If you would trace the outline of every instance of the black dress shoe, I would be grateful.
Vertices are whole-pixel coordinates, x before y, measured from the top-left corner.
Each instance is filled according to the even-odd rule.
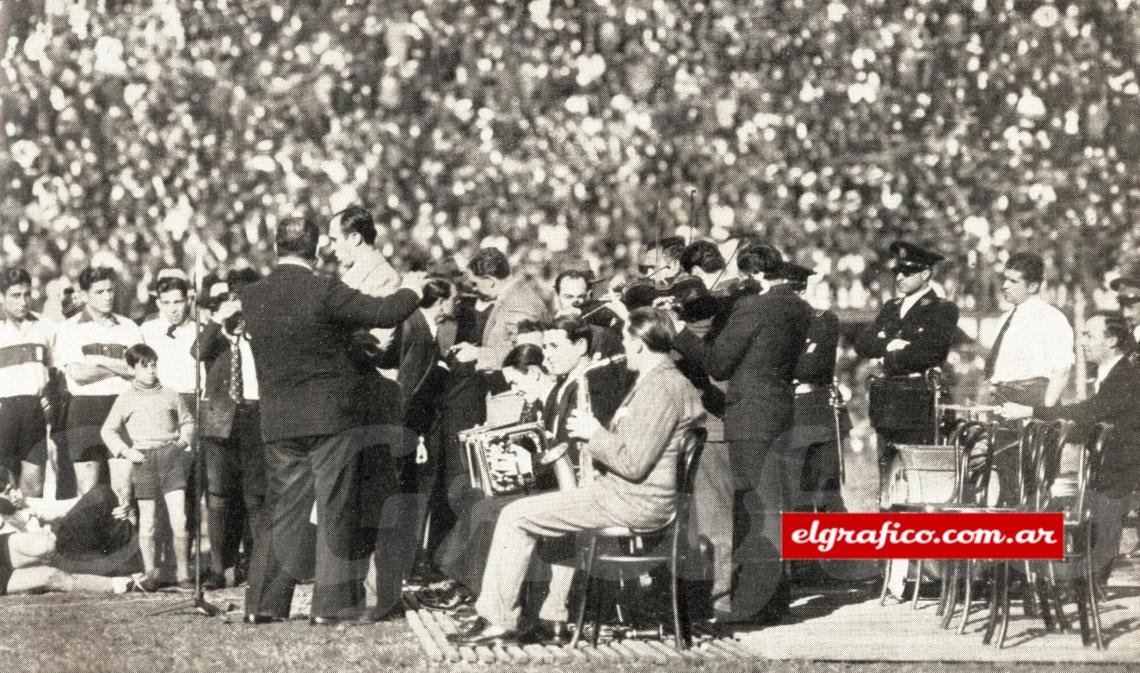
[[[562,645],[568,644],[570,640],[570,634],[566,622],[560,621],[551,621],[543,619],[539,619],[527,629],[520,632],[517,637],[519,644]]]
[[[282,621],[285,619],[269,615],[251,614],[246,614],[244,618],[245,623],[253,625],[259,625]]]
[[[474,647],[479,646],[487,646],[512,642],[517,642],[518,636],[514,630],[499,631],[484,618],[480,617],[471,623],[470,627],[465,630],[447,635],[448,642],[454,645]]]
[[[459,584],[452,588],[441,592],[423,591],[416,592],[416,598],[422,606],[430,610],[447,611],[454,610],[473,601],[475,596],[467,589]]]

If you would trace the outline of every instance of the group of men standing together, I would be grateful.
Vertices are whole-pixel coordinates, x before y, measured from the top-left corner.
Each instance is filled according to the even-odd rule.
[[[26,494],[42,492],[49,420],[56,431],[63,489],[71,475],[80,494],[98,484],[108,456],[96,432],[130,377],[122,355],[133,343],[148,343],[158,354],[159,379],[194,405],[198,388],[211,546],[210,587],[222,587],[248,523],[247,622],[262,623],[288,618],[295,584],[314,577],[312,623],[383,619],[399,606],[400,591],[421,546],[441,553],[477,538],[462,491],[467,478],[457,434],[485,421],[485,396],[510,379],[492,372],[537,367],[551,379],[538,398],[539,417],[556,443],[570,443],[576,460],[594,461],[603,476],[594,483],[496,506],[492,533],[470,557],[483,563],[463,578],[480,595],[457,642],[480,644],[522,638],[520,592],[536,540],[605,526],[652,527],[668,520],[675,506],[677,468],[693,427],[708,431],[695,479],[694,523],[713,553],[712,612],[718,620],[764,624],[785,616],[791,599],[789,576],[780,555],[780,512],[801,507],[842,511],[838,464],[849,422],[835,404],[834,373],[840,324],[834,313],[815,309],[800,296],[812,271],[784,260],[769,244],[743,241],[734,254],[739,276],[721,283],[729,261],[708,241],[662,240],[648,276],[605,304],[590,297],[593,280],[588,273],[565,271],[555,280],[553,312],[526,275],[511,272],[506,256],[493,248],[479,251],[462,276],[396,272],[376,247],[377,230],[368,211],[354,206],[334,215],[326,235],[342,267],[341,280],[317,273],[320,230],[310,219],[286,218],[276,229],[277,266],[265,279],[246,269],[203,284],[198,301],[208,319],[200,331],[189,315],[190,285],[176,275],[158,280],[156,317],[140,326],[112,312],[116,279],[108,269],[88,268],[78,278],[87,300],[80,312],[52,330],[27,309],[32,279],[16,268],[0,274],[5,310],[0,332],[0,443]],[[1122,427],[1116,459],[1135,476],[1140,413],[1124,418],[1122,400],[1105,410],[1112,377],[1140,381],[1133,334],[1122,316],[1102,315],[1088,322],[1086,353],[1102,366],[1097,395],[1084,407],[1057,407],[1073,361],[1073,333],[1063,314],[1039,298],[1044,266],[1036,254],[1016,254],[1006,264],[1002,288],[1012,305],[985,364],[990,396],[1010,416],[1067,414],[1094,421],[1107,415]],[[931,270],[942,258],[911,243],[893,243],[891,257],[899,294],[855,340],[856,353],[881,368],[881,389],[871,391],[872,421],[881,437],[880,468],[889,469],[889,444],[921,441],[928,429],[915,424],[913,389],[927,370],[944,363],[957,333],[958,309],[934,290]],[[541,615],[542,634],[557,638],[573,571],[555,569]],[[620,352],[637,378],[609,373],[589,379],[592,406],[572,398],[591,363]],[[1122,311],[1136,311],[1140,281],[1126,278],[1118,283]],[[52,370],[61,371],[68,399],[62,414],[50,384]]]

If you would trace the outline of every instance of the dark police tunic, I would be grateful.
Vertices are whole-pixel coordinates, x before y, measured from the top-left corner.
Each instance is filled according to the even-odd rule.
[[[928,290],[903,317],[899,314],[904,298],[896,298],[885,305],[874,321],[859,334],[855,346],[859,357],[869,359],[882,358],[885,378],[878,390],[872,388],[871,421],[876,430],[890,443],[933,441],[933,425],[930,415],[931,396],[921,394],[924,386],[921,376],[926,370],[943,364],[955,339],[959,312],[956,305],[937,296],[932,290]],[[887,346],[894,338],[910,342],[904,348],[887,353]]]

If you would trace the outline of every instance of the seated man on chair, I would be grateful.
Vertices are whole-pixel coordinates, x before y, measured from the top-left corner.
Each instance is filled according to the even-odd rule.
[[[518,639],[519,595],[538,539],[615,526],[647,530],[666,524],[673,514],[677,489],[677,466],[686,432],[704,417],[699,393],[675,367],[669,356],[675,334],[670,317],[652,308],[642,308],[631,313],[622,337],[628,367],[638,373],[638,379],[606,429],[591,415],[575,412],[567,422],[571,435],[587,440],[587,452],[601,472],[592,482],[577,489],[525,497],[504,508],[496,526],[476,608],[478,616],[467,629],[448,637],[458,645],[485,645]],[[566,619],[566,604],[573,573],[569,568],[554,566],[549,593],[539,617],[556,622]]]
[[[1034,418],[1047,421],[1069,419],[1076,423],[1076,434],[1069,437],[1070,441],[1077,440],[1092,426],[1101,422],[1112,423],[1113,429],[1093,476],[1092,514],[1098,528],[1093,552],[1097,579],[1102,585],[1107,582],[1121,543],[1123,522],[1131,503],[1130,496],[1140,491],[1140,360],[1131,328],[1118,313],[1100,312],[1086,320],[1080,343],[1087,362],[1097,365],[1097,374],[1093,395],[1084,401],[1063,405],[1030,407],[1014,403],[1005,403],[1000,414],[1009,419]]]

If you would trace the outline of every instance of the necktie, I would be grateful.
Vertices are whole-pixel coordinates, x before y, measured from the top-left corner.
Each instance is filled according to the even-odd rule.
[[[231,377],[229,389],[229,396],[236,402],[240,404],[243,400],[242,356],[240,347],[241,341],[240,335],[231,346],[231,366],[230,371]]]
[[[989,380],[993,375],[999,352],[1006,333],[1016,313],[1017,307],[1015,307],[1001,327],[992,348],[986,358],[984,373],[985,379]]]

